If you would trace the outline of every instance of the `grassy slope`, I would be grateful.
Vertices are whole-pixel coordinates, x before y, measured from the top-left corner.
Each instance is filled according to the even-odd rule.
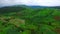
[[[57,34],[57,33],[60,33],[60,31],[57,31],[60,30],[60,9],[54,9],[54,8],[43,8],[43,9],[38,8],[40,9],[22,8],[21,6],[20,8],[14,8],[14,7],[11,7],[11,8],[2,8],[2,9],[0,9],[0,34]],[[2,12],[2,11],[4,11]],[[3,13],[3,12],[5,12]]]

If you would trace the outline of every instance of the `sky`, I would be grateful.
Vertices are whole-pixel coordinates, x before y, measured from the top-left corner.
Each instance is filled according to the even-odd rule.
[[[18,5],[24,5],[33,6],[31,5],[37,6],[35,5],[42,6],[60,6],[60,0],[0,0],[0,6],[5,6]]]

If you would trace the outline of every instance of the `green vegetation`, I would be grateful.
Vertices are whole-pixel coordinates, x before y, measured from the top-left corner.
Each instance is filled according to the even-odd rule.
[[[60,9],[52,8],[40,8],[34,9],[27,7],[22,7],[18,6],[20,7],[15,6],[17,7],[14,6],[12,7],[8,7],[0,8],[0,34],[60,34]]]

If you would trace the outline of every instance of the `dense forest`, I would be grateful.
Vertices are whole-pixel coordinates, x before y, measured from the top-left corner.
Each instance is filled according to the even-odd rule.
[[[25,6],[12,6],[10,7],[4,7],[0,8],[0,34],[60,34],[60,9],[56,8],[47,8],[49,7],[43,8],[34,8],[36,9]]]

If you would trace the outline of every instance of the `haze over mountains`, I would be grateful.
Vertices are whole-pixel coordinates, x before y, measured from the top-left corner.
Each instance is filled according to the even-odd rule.
[[[22,5],[35,6],[60,6],[60,0],[0,0],[0,7],[7,6],[18,5]]]
[[[0,7],[1,8],[6,8],[10,7],[8,8],[13,7],[18,8],[22,7],[29,8],[55,8],[60,9],[60,6],[52,6],[54,7],[48,6],[33,6],[21,5],[13,5],[11,6],[6,6]]]

